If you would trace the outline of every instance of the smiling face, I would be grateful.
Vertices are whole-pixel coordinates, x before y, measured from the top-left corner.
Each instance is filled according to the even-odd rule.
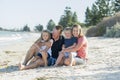
[[[58,25],[54,27],[52,34],[52,38],[55,40],[59,39],[60,36],[62,32],[63,28],[61,25]]]
[[[58,30],[55,28],[54,28],[52,33],[52,37],[55,39],[59,37],[61,33],[60,34],[60,30]]]
[[[48,41],[49,39],[49,35],[50,37],[49,33],[45,32],[42,33],[42,38],[44,41]]]
[[[72,33],[74,37],[78,37],[80,33],[80,31],[78,27],[73,27],[72,32]]]
[[[65,31],[64,32],[66,40],[67,39],[71,38],[72,36],[71,30],[67,30]]]

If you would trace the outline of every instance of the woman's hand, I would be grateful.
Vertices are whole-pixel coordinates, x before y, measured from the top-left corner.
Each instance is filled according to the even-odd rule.
[[[68,52],[70,51],[66,48],[61,51],[63,52]]]

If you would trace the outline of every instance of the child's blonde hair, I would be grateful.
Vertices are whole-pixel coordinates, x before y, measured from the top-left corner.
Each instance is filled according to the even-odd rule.
[[[72,28],[71,27],[67,27],[63,30],[66,31],[70,31],[72,34]]]
[[[43,39],[43,37],[42,36],[44,32],[47,33],[48,33],[49,37],[47,41],[44,42],[46,42],[50,40],[51,39],[51,35],[50,31],[46,30],[43,30],[41,34],[40,41],[41,43]]]

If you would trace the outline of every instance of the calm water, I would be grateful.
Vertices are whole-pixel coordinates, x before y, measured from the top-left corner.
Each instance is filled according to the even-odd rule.
[[[22,32],[16,32],[4,31],[0,31],[0,46],[6,45],[20,41],[24,41],[26,39],[30,39],[34,37],[38,38],[37,37],[39,38],[40,35],[38,33],[34,33]]]

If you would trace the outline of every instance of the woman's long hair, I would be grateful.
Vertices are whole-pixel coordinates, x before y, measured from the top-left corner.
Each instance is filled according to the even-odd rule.
[[[78,37],[83,37],[84,36],[82,30],[81,26],[78,24],[74,24],[72,28],[72,30],[73,32],[73,28],[78,28],[79,29],[79,33]]]

